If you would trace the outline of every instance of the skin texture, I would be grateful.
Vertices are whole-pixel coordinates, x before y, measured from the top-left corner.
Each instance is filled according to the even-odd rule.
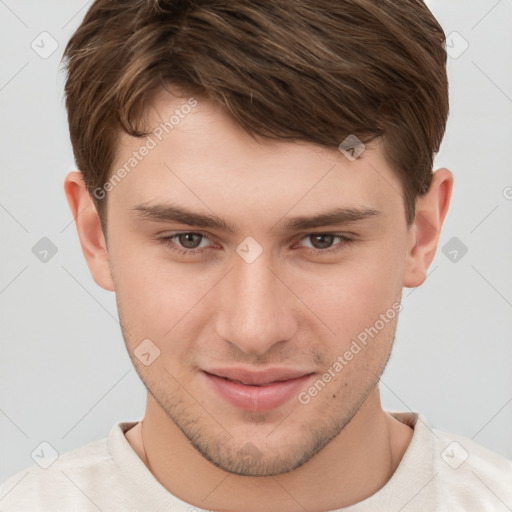
[[[65,192],[75,220],[83,252],[95,282],[104,289],[115,291],[123,336],[132,361],[148,392],[144,420],[126,434],[127,440],[163,486],[183,500],[198,507],[223,511],[318,511],[347,506],[367,498],[383,487],[396,469],[414,432],[381,409],[378,382],[390,355],[398,316],[388,321],[358,354],[306,405],[294,398],[267,412],[244,411],[228,403],[213,390],[201,370],[221,366],[242,366],[256,370],[271,366],[314,372],[317,379],[347,350],[357,335],[371,326],[401,298],[402,288],[422,285],[435,253],[451,195],[454,176],[445,168],[436,171],[428,193],[418,200],[416,220],[410,227],[406,226],[401,184],[384,159],[378,142],[367,145],[361,156],[352,162],[339,151],[304,143],[253,140],[218,107],[203,99],[108,194],[107,242],[102,232],[99,218],[79,172],[70,172],[65,181]],[[137,218],[133,206],[158,202],[180,205],[201,213],[221,217],[234,225],[234,233]],[[282,231],[280,223],[290,217],[312,215],[339,206],[365,206],[379,210],[382,214],[362,221],[295,232]],[[149,126],[154,128],[188,100],[186,95],[178,97],[161,90],[148,113]],[[174,248],[207,249],[202,255],[180,256],[158,238],[179,232],[204,234],[193,243],[174,236]],[[145,141],[122,135],[114,168],[119,169]],[[355,237],[355,243],[347,245],[335,237],[327,248],[340,247],[334,254],[322,255],[322,247],[308,234],[335,233]],[[250,235],[264,251],[250,264],[235,252],[238,245]],[[150,339],[161,354],[147,367],[133,353],[143,339]]]

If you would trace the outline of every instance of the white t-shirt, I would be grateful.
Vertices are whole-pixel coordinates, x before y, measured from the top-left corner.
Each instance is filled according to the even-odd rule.
[[[154,477],[134,451],[123,434],[137,422],[122,422],[114,425],[107,437],[61,455],[45,470],[37,464],[10,477],[0,488],[0,512],[99,512],[187,512],[203,510],[182,501],[166,490]],[[447,511],[504,512],[512,510],[512,462],[465,437],[446,433],[432,428],[421,414],[391,412],[396,419],[414,428],[413,437],[396,471],[384,487],[368,498],[356,504],[336,510],[347,512],[432,512]]]

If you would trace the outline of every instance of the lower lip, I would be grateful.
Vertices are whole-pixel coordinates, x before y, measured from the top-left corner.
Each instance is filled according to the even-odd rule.
[[[267,411],[275,408],[283,404],[292,397],[296,396],[313,374],[305,375],[301,377],[284,381],[278,382],[263,386],[252,386],[232,381],[204,372],[203,373],[208,379],[214,389],[226,400],[235,406],[250,411]]]

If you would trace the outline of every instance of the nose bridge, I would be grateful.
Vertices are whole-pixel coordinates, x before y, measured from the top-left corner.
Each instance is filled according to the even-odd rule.
[[[269,350],[273,345],[291,338],[294,334],[295,324],[293,317],[290,293],[278,277],[278,271],[273,269],[270,254],[263,252],[252,261],[236,254],[233,263],[234,267],[227,277],[222,287],[223,300],[220,301],[222,310],[218,312],[218,335],[223,339],[232,343],[246,353],[262,354]]]

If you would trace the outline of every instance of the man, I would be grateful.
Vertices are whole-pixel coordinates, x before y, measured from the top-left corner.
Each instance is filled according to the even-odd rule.
[[[83,510],[164,511],[220,510],[225,512],[506,510],[512,506],[512,463],[466,438],[436,431],[420,413],[386,413],[380,403],[378,383],[391,353],[403,287],[420,287],[433,260],[451,196],[454,176],[445,168],[432,173],[433,157],[443,138],[448,109],[444,32],[421,1],[354,0],[190,1],[96,0],[66,48],[66,98],[73,149],[79,170],[66,176],[65,190],[86,260],[96,284],[116,293],[121,328],[130,357],[149,394],[142,422],[118,422],[107,437],[60,456],[47,470],[34,466],[24,478],[16,474],[1,487],[0,510]]]

